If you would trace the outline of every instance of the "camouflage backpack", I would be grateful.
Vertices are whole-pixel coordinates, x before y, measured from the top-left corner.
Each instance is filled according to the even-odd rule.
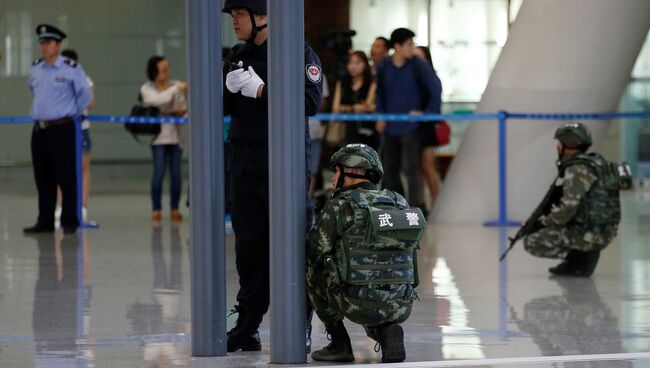
[[[623,185],[623,175],[622,177],[619,163],[609,162],[600,155],[596,153],[590,153],[586,154],[580,154],[572,158],[562,162],[561,173],[568,167],[577,164],[582,164],[590,167],[598,178],[589,191],[578,212],[574,220],[579,223],[586,224],[588,227],[604,225],[618,225],[621,218],[621,212],[619,191]]]
[[[425,220],[420,208],[410,208],[403,196],[388,190],[349,190],[339,194],[348,200],[354,210],[354,224],[343,232],[337,252],[337,263],[340,280],[344,284],[362,287],[401,285],[417,286],[418,282],[416,249],[418,249],[425,225]]]

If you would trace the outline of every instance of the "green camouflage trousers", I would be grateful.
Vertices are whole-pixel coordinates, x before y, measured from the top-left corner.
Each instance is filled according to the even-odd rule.
[[[358,299],[344,293],[338,281],[338,275],[329,267],[329,271],[320,266],[316,269],[308,266],[307,278],[308,293],[316,313],[324,323],[336,322],[346,318],[353,322],[369,327],[390,323],[402,323],[410,316],[413,302],[416,298],[414,291],[409,297],[395,301],[382,301]]]
[[[564,259],[571,249],[588,252],[602,250],[609,244],[615,235],[615,231],[610,230],[596,233],[587,231],[573,231],[568,227],[548,227],[540,230],[529,235],[524,238],[524,247],[527,252],[534,256],[548,258]]]

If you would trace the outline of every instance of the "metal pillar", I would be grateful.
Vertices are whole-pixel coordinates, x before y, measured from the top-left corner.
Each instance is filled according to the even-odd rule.
[[[223,128],[223,109],[221,55],[221,0],[187,0],[188,66],[189,71],[190,151],[190,169],[191,231],[192,251],[191,256],[192,356],[222,356],[226,354],[226,285],[224,203]]]
[[[269,24],[269,154],[270,228],[271,362],[282,364],[306,363],[305,336],[305,244],[306,210],[305,127],[305,105],[304,20],[304,0],[278,1],[268,0]]]

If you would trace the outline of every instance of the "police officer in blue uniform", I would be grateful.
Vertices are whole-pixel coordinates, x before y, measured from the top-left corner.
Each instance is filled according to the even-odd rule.
[[[238,39],[245,42],[234,47],[226,58],[229,62],[224,64],[224,114],[232,116],[229,138],[232,152],[230,167],[232,222],[235,235],[236,265],[239,276],[240,289],[237,295],[238,304],[234,309],[239,312],[236,326],[228,332],[227,351],[261,351],[258,327],[269,306],[269,199],[268,176],[268,131],[267,18],[266,0],[225,0],[223,11],[231,15],[235,34]],[[322,72],[319,58],[309,46],[305,44],[305,112],[308,117],[318,113],[322,92]],[[307,118],[294,124],[304,124],[307,133]],[[308,148],[309,137],[306,133],[305,139]]]
[[[65,233],[74,233],[79,226],[77,211],[76,144],[74,117],[80,115],[91,101],[90,89],[83,68],[74,61],[60,55],[62,42],[66,37],[65,33],[50,25],[42,24],[36,28],[42,57],[34,62],[29,77],[29,88],[33,96],[31,115],[35,122],[32,133],[31,146],[34,174],[38,195],[39,216],[35,225],[24,229],[25,233],[54,232],[54,215],[56,203],[57,185],[62,189],[62,206],[61,225]]]

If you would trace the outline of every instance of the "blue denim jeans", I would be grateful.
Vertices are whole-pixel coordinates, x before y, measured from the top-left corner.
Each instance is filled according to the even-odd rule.
[[[178,145],[152,145],[153,165],[153,174],[151,184],[151,198],[154,211],[161,210],[161,202],[163,183],[167,165],[169,166],[171,179],[170,192],[170,208],[173,210],[178,209],[181,189],[181,161],[182,151]]]

